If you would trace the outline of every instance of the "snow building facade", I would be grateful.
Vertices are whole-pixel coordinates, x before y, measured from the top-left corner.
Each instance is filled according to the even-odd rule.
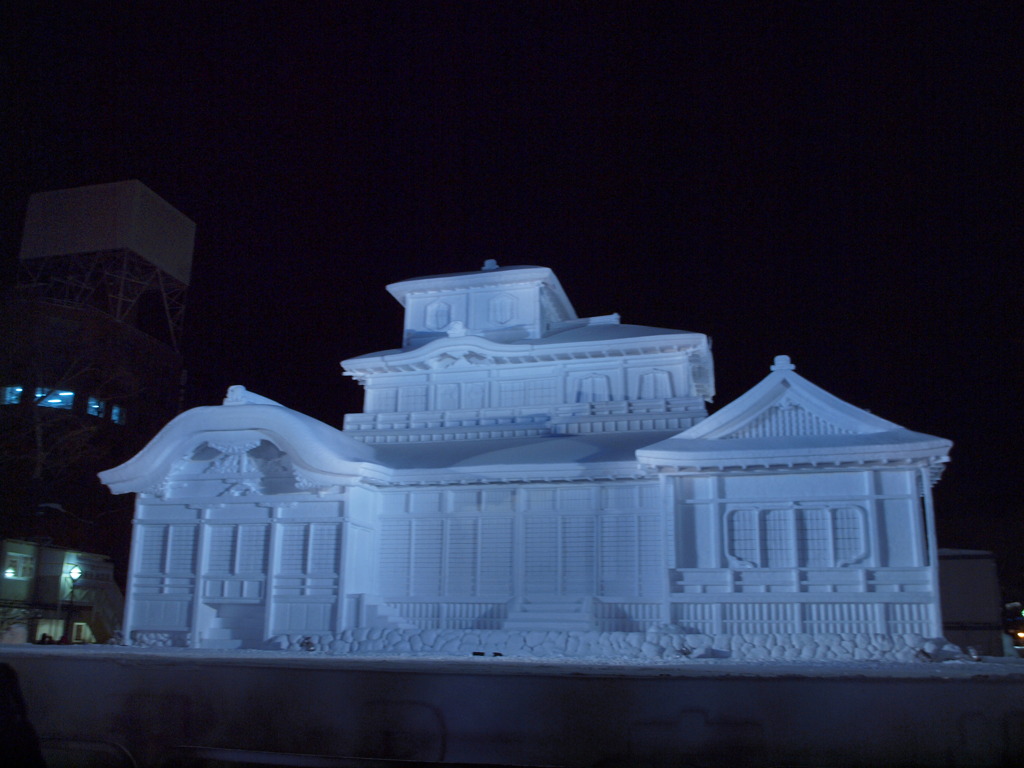
[[[342,368],[365,387],[365,412],[347,415],[341,431],[236,386],[222,405],[190,409],[170,422],[135,458],[100,475],[114,493],[137,493],[125,626],[128,642],[214,648],[264,647],[427,653],[641,657],[905,658],[941,637],[931,488],[947,459],[950,442],[902,428],[831,396],[802,377],[783,355],[760,385],[708,418],[704,405],[715,394],[710,344],[704,334],[622,324],[617,315],[579,319],[552,270],[540,267],[500,267],[489,261],[481,271],[406,280],[387,288],[406,310],[402,347],[345,360]]]

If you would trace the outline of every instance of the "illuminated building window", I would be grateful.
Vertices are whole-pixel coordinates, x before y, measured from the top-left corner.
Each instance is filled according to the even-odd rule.
[[[17,404],[20,403],[21,397],[23,391],[23,387],[4,387],[2,390],[2,404],[7,405]]]
[[[34,390],[34,403],[42,407],[66,410],[72,410],[76,395],[73,391],[43,387],[39,387]],[[126,412],[123,407],[90,395],[86,400],[85,414],[98,418],[108,418],[115,423],[123,425],[126,419]],[[0,387],[0,405],[15,405],[20,404],[24,388],[16,386]]]
[[[37,388],[35,396],[37,404],[43,407],[70,410],[72,407],[74,399],[74,392],[65,390],[59,390],[44,388]]]
[[[33,558],[30,554],[12,553],[8,553],[5,560],[4,573],[4,577],[8,579],[26,580],[32,578],[34,573],[33,562]]]

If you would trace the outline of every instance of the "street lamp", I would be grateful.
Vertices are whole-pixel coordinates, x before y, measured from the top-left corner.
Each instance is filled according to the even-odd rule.
[[[78,581],[82,577],[83,572],[79,565],[75,564],[70,567],[68,573],[71,583],[64,636],[62,640],[63,644],[71,644],[73,641],[72,633],[74,609],[74,595],[75,587]]]

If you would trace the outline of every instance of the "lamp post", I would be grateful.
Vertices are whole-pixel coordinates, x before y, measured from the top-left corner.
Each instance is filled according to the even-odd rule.
[[[79,565],[75,564],[69,568],[68,574],[71,584],[64,635],[62,639],[62,644],[70,644],[74,641],[72,635],[74,608],[74,593],[76,585],[83,573]]]

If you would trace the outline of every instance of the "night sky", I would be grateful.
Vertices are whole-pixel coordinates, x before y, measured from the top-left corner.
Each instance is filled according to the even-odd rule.
[[[340,427],[343,413],[361,410],[361,389],[340,374],[339,360],[400,344],[402,311],[383,286],[419,275],[478,269],[486,259],[554,268],[580,316],[619,312],[624,322],[705,332],[713,337],[719,408],[758,382],[776,354],[790,354],[800,373],[837,396],[904,426],[955,441],[952,462],[937,490],[940,546],[996,550],[1004,582],[1024,592],[1024,510],[1020,501],[1022,167],[1021,6],[1016,3],[237,3],[10,3],[0,10],[2,109],[0,232],[3,280],[13,282],[25,203],[35,191],[138,178],[198,224],[184,346],[191,405],[214,403],[235,383]]]

